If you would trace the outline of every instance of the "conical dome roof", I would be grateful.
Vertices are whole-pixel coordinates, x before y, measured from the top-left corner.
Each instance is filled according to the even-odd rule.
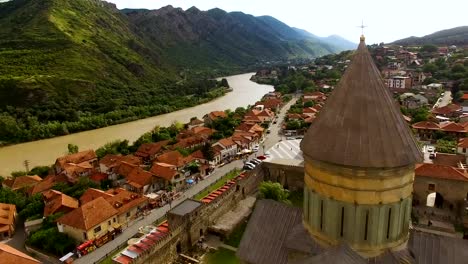
[[[341,165],[370,168],[390,168],[403,166],[421,162],[422,156],[413,136],[388,88],[384,84],[380,74],[369,53],[363,37],[362,37],[357,50],[353,56],[352,61],[332,95],[328,99],[324,107],[312,124],[301,143],[301,149],[307,158]]]

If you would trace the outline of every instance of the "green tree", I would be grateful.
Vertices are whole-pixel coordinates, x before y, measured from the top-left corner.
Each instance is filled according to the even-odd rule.
[[[42,217],[43,215],[44,207],[44,203],[43,198],[41,194],[37,194],[27,199],[25,207],[21,210],[19,214],[22,218],[26,220],[31,219],[38,219]]]
[[[438,69],[437,65],[436,65],[432,63],[428,63],[423,66],[423,72],[428,73],[435,74],[438,70]]]
[[[52,168],[49,166],[37,166],[33,168],[32,168],[30,172],[29,171],[29,175],[37,175],[43,178],[49,175],[49,170]]]
[[[304,103],[304,107],[313,107],[314,106],[314,102],[312,101],[308,101]]]
[[[108,154],[119,154],[126,155],[130,153],[129,144],[128,140],[118,140],[111,142],[107,143],[102,147],[97,149],[96,152],[97,157],[100,159]]]
[[[275,182],[267,181],[265,182],[261,182],[259,188],[259,193],[261,198],[266,199],[271,199],[276,201],[289,203],[288,196],[289,198],[289,191],[283,188],[282,184]]]
[[[301,123],[297,120],[291,120],[286,123],[286,129],[289,130],[296,130],[301,128]]]
[[[438,50],[437,46],[430,44],[426,44],[428,45],[423,45],[420,50],[422,52],[427,52],[431,53],[439,51]]]
[[[453,74],[454,73],[465,73],[466,71],[465,67],[461,64],[457,64],[453,66],[451,70]]]
[[[26,196],[19,192],[12,191],[11,189],[5,188],[0,188],[0,203],[14,204],[17,208],[17,211],[21,211],[26,205],[27,204],[27,200]]]
[[[413,118],[413,122],[416,123],[422,121],[427,121],[429,116],[429,111],[425,108],[419,108],[414,112],[412,116]]]
[[[188,166],[187,168],[188,168],[192,175],[193,174],[199,172],[199,168],[200,166],[199,164],[195,162],[191,162]]]
[[[57,256],[62,256],[67,253],[71,251],[76,247],[77,243],[74,239],[65,234],[58,231],[57,227],[51,227],[46,229],[41,229],[33,233],[27,241],[27,245],[28,244],[53,254]]]
[[[229,88],[230,87],[228,82],[227,79],[223,78],[221,80],[220,86],[221,84],[221,87],[224,87]]]
[[[209,143],[206,143],[202,146],[201,150],[203,154],[203,155],[208,161],[212,161],[214,157],[214,153],[212,147]]]
[[[70,154],[74,154],[79,152],[79,149],[77,145],[71,144],[68,144],[67,146],[69,155]]]
[[[26,176],[27,174],[27,172],[25,171],[13,171],[11,174],[12,177],[17,178],[15,177]]]

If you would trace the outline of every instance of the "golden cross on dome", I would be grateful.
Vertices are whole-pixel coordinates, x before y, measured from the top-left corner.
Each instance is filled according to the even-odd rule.
[[[360,27],[359,25],[358,27],[361,28],[361,39],[363,42],[364,38],[364,28],[365,28],[368,26],[364,25],[363,19]]]

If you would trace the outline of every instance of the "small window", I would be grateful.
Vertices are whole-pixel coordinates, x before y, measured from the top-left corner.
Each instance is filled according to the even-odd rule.
[[[320,230],[324,229],[323,228],[323,210],[324,212],[323,207],[323,200],[321,200],[320,211]]]
[[[116,222],[116,218],[113,218],[113,222],[115,223]]]
[[[99,226],[94,229],[94,233],[100,232],[101,230],[101,226]]]
[[[428,190],[431,191],[435,191],[435,184],[431,184],[433,183],[429,184],[428,185]]]
[[[387,225],[387,234],[386,236],[388,240],[390,235],[391,217],[392,213],[392,208],[389,208],[388,216]]]
[[[344,216],[345,212],[344,207],[342,207],[341,214],[341,225],[340,236],[343,237],[344,233],[344,220],[345,214]]]
[[[111,225],[111,220],[109,220],[108,223],[108,225]]]
[[[466,153],[466,148],[463,148],[463,153]]]
[[[83,233],[84,240],[87,240],[87,234],[88,233],[84,232]]]
[[[364,236],[364,240],[367,240],[368,236],[368,225],[369,217],[369,213],[367,210],[365,218],[365,225]]]
[[[126,216],[129,217],[130,217],[130,212],[127,212]]]

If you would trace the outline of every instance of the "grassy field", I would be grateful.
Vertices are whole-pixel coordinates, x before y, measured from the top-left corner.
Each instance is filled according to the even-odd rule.
[[[220,248],[220,249],[212,253],[209,253],[204,256],[203,259],[202,263],[205,264],[239,264],[240,262],[235,255],[235,252],[224,248]]]
[[[213,191],[221,187],[228,181],[236,177],[240,172],[240,170],[236,169],[228,173],[217,181],[216,183],[210,186],[205,190],[199,193],[193,197],[193,199],[198,200],[200,200]]]

